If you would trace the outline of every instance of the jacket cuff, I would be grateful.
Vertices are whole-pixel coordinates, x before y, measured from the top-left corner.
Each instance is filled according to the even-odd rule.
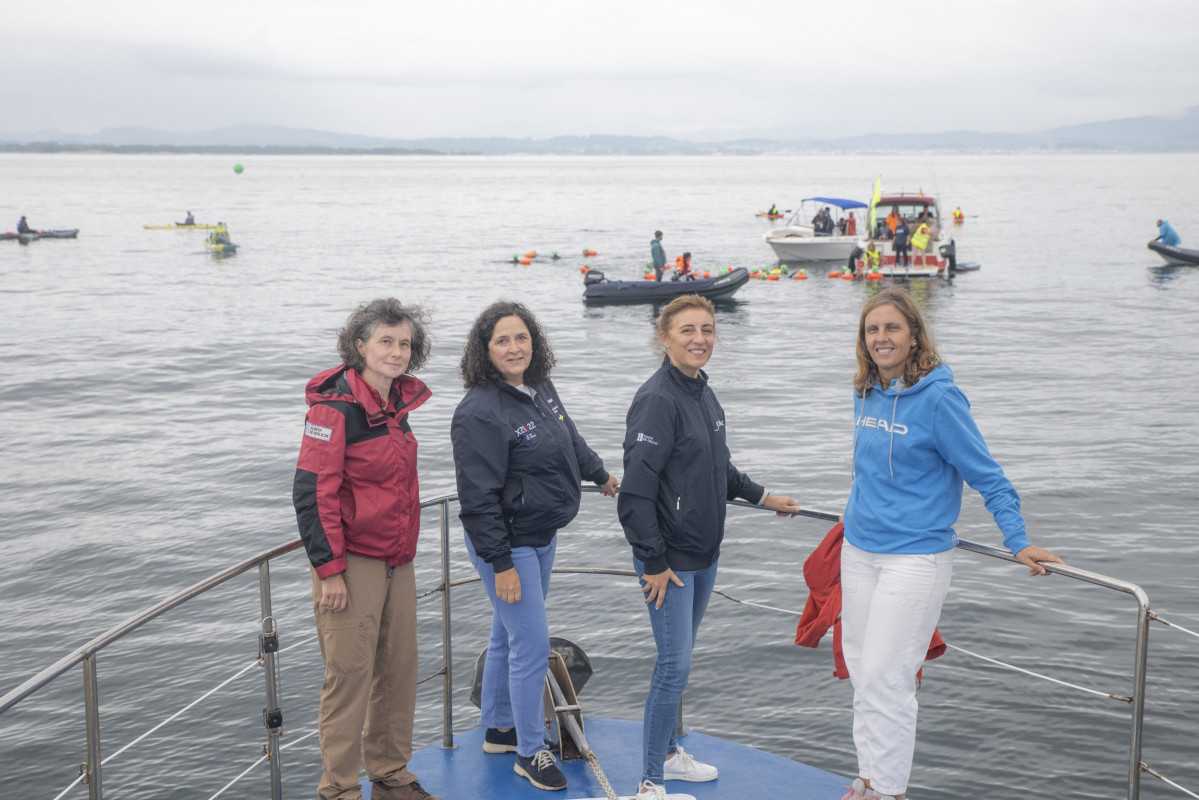
[[[669,568],[664,554],[644,561],[644,573],[654,575],[665,572]]]
[[[489,563],[495,573],[503,572],[514,567],[514,563],[510,552],[504,552],[493,557]]]
[[[335,574],[345,572],[347,568],[347,563],[344,557],[339,557],[315,568],[318,578],[323,580]]]

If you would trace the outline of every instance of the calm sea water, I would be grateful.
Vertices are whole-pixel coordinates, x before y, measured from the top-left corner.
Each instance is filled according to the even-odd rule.
[[[196,156],[0,155],[0,228],[27,214],[34,228],[81,228],[78,241],[0,242],[0,526],[6,565],[0,573],[0,694],[117,622],[228,565],[297,536],[289,495],[309,376],[335,362],[334,334],[355,304],[389,294],[430,307],[436,341],[424,377],[435,398],[415,415],[424,496],[453,492],[448,423],[462,392],[456,370],[466,329],[482,307],[501,296],[527,302],[544,324],[559,359],[554,377],[589,444],[618,469],[625,408],[652,369],[649,307],[584,307],[579,268],[585,261],[615,277],[638,277],[657,227],[672,258],[687,249],[700,269],[773,263],[756,210],[817,194],[867,199],[880,172],[886,190],[922,190],[969,215],[958,235],[960,260],[982,262],[982,271],[914,287],[993,451],[1021,492],[1032,538],[1084,568],[1140,583],[1162,616],[1198,630],[1199,408],[1185,382],[1199,337],[1199,268],[1167,268],[1144,246],[1161,215],[1199,246],[1198,156],[890,156],[699,158],[247,157],[238,176],[232,158]],[[827,279],[816,269],[809,281],[752,282],[718,316],[721,344],[708,369],[728,416],[731,448],[741,469],[812,508],[841,511],[849,485],[854,324],[868,286]],[[704,624],[686,704],[686,724],[851,776],[850,686],[833,678],[831,652],[791,644],[805,597],[800,565],[828,526],[736,509],[731,515],[717,588],[780,612],[715,601]],[[912,797],[933,800],[965,796],[1071,798],[1124,796],[1129,730],[1125,704],[1027,677],[954,652],[926,667]],[[1103,692],[1129,694],[1134,609],[1128,597],[1061,578],[1030,580],[1017,567],[960,553],[940,629],[949,643]],[[255,659],[257,586],[249,576],[102,652],[99,661],[107,754]],[[255,668],[214,699],[104,766],[106,788],[119,797],[207,798],[260,754],[262,677]],[[558,577],[550,597],[553,632],[579,642],[597,670],[581,697],[587,713],[639,720],[654,650],[638,589],[627,579]],[[85,754],[78,669],[0,719],[1,796],[52,797],[69,784]],[[1197,639],[1153,627],[1144,761],[1197,791]],[[588,494],[579,520],[561,535],[560,565],[630,566],[611,500]],[[487,631],[488,609],[477,585],[455,591],[456,720],[461,728],[478,723],[465,686]],[[314,729],[320,659],[311,641],[282,656],[286,744]],[[272,569],[284,647],[312,636],[305,561],[295,555]],[[226,221],[241,251],[226,261],[205,254],[202,232],[142,230],[179,219],[191,208],[199,221]],[[285,751],[287,797],[311,796],[319,769],[314,737]],[[976,494],[968,492],[958,530],[962,538],[996,544],[1000,538]],[[437,681],[422,687],[418,745],[440,738]],[[437,580],[436,517],[427,514],[417,567],[424,588]],[[423,672],[435,670],[440,652],[435,603],[421,605]],[[261,797],[263,768],[223,797]],[[454,577],[471,575],[453,519]],[[1179,796],[1148,776],[1141,797]],[[528,268],[505,262],[531,249],[542,255]]]

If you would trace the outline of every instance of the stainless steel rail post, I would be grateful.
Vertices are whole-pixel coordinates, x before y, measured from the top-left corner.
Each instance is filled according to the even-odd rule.
[[[82,659],[82,667],[83,671],[87,745],[87,759],[85,779],[88,785],[89,796],[90,800],[102,800],[101,755],[100,726],[97,669],[95,653],[90,653]]]
[[[440,509],[442,609],[443,665],[443,741],[441,747],[445,749],[454,749],[452,698],[452,653],[450,627],[451,615],[450,594],[451,590],[449,552],[449,499],[442,499],[439,505]]]
[[[1128,584],[1122,589],[1134,597],[1138,603],[1132,698],[1132,725],[1130,749],[1128,795],[1129,800],[1138,800],[1139,796],[1143,719],[1144,715],[1150,605],[1148,596],[1139,586]]]
[[[281,765],[279,744],[282,728],[282,713],[279,706],[277,678],[278,674],[277,655],[279,646],[278,633],[272,611],[269,566],[269,562],[265,561],[259,564],[259,587],[262,618],[259,645],[259,653],[265,676],[266,707],[263,713],[263,720],[268,732],[268,739],[264,749],[269,761],[272,800],[282,800]]]

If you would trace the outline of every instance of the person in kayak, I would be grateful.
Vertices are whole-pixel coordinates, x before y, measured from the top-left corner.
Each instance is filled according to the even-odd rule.
[[[850,496],[844,514],[844,539],[840,556],[842,648],[853,689],[853,732],[859,775],[841,800],[904,800],[914,752],[917,714],[917,673],[924,661],[951,579],[956,534],[953,527],[961,511],[963,481],[979,491],[1004,538],[1005,547],[1034,575],[1047,575],[1044,563],[1063,563],[1061,558],[1029,542],[1018,494],[990,452],[971,415],[969,403],[937,351],[919,309],[905,289],[882,289],[864,304],[858,323],[853,404],[855,418]]]
[[[188,210],[184,222],[181,224],[190,226],[195,224],[194,216],[190,210]]]
[[[1181,246],[1181,239],[1168,221],[1159,218],[1156,223],[1159,230],[1159,236],[1153,241],[1161,241],[1163,245],[1174,246]]]
[[[32,230],[28,224],[25,216],[21,216],[17,226],[17,233],[21,234],[34,233],[37,231]]]

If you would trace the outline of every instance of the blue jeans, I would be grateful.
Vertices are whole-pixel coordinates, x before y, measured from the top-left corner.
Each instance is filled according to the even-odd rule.
[[[479,557],[466,536],[466,546],[469,556],[485,587],[493,608],[492,624],[481,689],[481,724],[487,728],[515,728],[517,735],[517,754],[529,758],[544,747],[545,727],[543,695],[550,651],[548,625],[545,605],[556,548],[557,536],[545,547],[517,547],[512,549],[511,556],[521,584],[521,599],[515,603],[507,603],[496,596],[494,569]]]
[[[694,571],[680,571],[675,573],[683,583],[683,588],[669,582],[663,607],[657,610],[654,604],[646,603],[658,653],[645,706],[643,724],[643,744],[644,758],[642,779],[663,785],[663,767],[668,753],[673,753],[676,747],[675,732],[679,703],[688,681],[692,655],[697,633],[712,593],[717,572],[717,561],[705,568]],[[633,558],[634,569],[639,577],[644,574],[645,564]]]

